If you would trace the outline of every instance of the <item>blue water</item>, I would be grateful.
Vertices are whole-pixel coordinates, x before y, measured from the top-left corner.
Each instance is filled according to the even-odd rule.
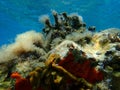
[[[120,0],[0,0],[0,46],[2,46],[4,44],[12,43],[17,34],[19,34],[32,29],[36,30],[37,32],[41,32],[42,30],[43,25],[40,23],[39,24],[38,18],[40,15],[47,14],[52,18],[51,11],[52,10],[56,10],[58,13],[66,11],[68,14],[75,12],[79,13],[78,14],[83,16],[84,20],[87,24],[87,26],[95,25],[98,31],[101,30],[113,27],[120,28],[120,8],[119,10],[120,4]]]

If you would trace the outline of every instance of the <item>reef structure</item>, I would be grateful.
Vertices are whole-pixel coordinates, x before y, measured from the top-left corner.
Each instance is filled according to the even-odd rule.
[[[47,16],[44,15],[39,18],[46,25],[43,29],[43,34],[32,31],[27,32],[17,36],[15,43],[3,47],[0,52],[1,57],[0,58],[0,90],[116,90],[120,89],[119,85],[120,77],[120,30],[115,28],[107,29],[97,33],[95,26],[91,26],[87,27],[82,17],[76,14],[66,15],[68,14],[64,12],[59,14],[55,11],[52,12],[54,18],[55,24],[52,24]],[[6,55],[3,54],[6,53]],[[27,45],[26,43],[27,40]]]

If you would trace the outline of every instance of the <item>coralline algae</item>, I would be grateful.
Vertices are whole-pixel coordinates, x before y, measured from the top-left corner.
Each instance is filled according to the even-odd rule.
[[[68,14],[64,12],[59,14],[55,11],[52,12],[55,21],[55,25],[51,23],[49,17],[45,15],[39,18],[43,23],[44,21],[45,26],[43,29],[43,34],[33,31],[29,31],[17,36],[15,43],[8,45],[2,47],[0,51],[0,86],[0,90],[56,90],[118,90],[120,87],[119,83],[120,81],[120,30],[115,28],[106,29],[100,32],[95,32],[96,26],[91,26],[87,27],[82,17],[76,14],[66,15]]]

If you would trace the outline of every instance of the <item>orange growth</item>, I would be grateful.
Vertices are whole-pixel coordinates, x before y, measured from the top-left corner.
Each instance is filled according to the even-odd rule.
[[[22,78],[22,76],[17,72],[15,72],[11,74],[11,78],[17,79],[16,80],[15,85],[15,90],[32,90],[32,87],[28,79],[24,78]]]

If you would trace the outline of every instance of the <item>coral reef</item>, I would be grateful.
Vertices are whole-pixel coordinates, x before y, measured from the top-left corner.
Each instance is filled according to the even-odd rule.
[[[43,15],[38,19],[46,25],[43,29],[43,33],[36,32],[32,30],[19,35],[18,35],[13,44],[3,46],[0,50],[0,90],[116,90],[120,89],[120,84],[119,86],[120,78],[120,30],[116,28],[112,28],[104,30],[100,32],[95,31],[97,27],[91,26],[86,27],[86,23],[84,22],[82,17],[77,14],[71,14],[69,15],[65,12],[59,14],[55,11],[52,11],[55,23],[53,24],[51,23],[48,15]]]

